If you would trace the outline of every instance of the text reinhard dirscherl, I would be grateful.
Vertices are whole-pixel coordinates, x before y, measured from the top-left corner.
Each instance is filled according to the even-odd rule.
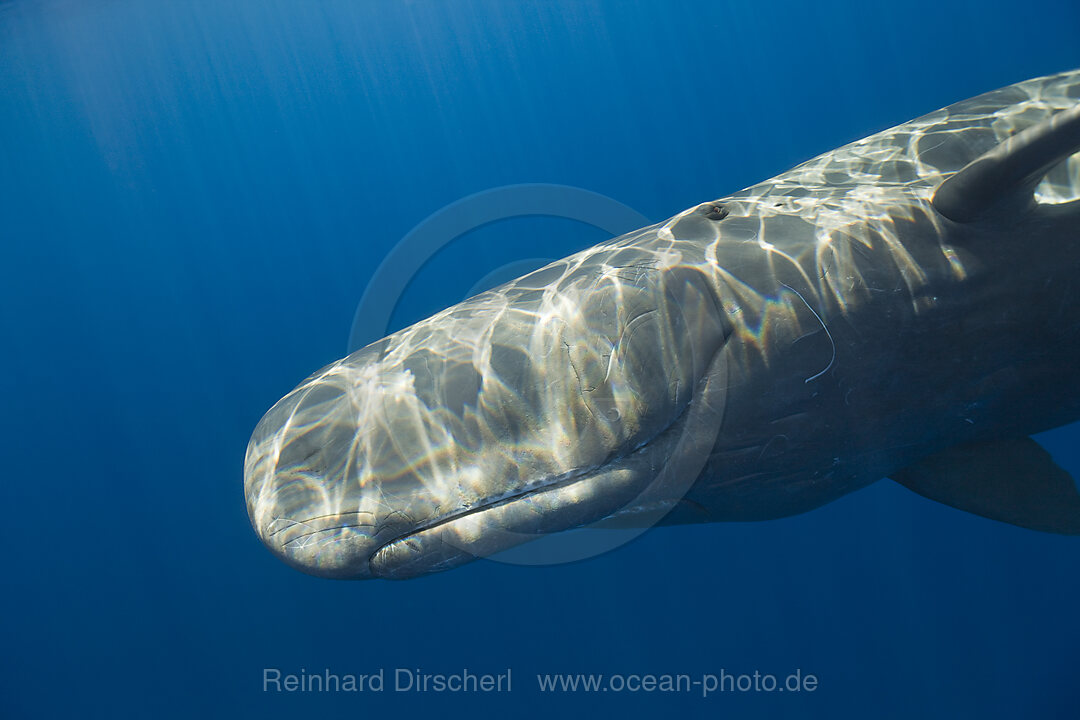
[[[459,672],[445,673],[425,673],[418,669],[396,668],[389,674],[383,667],[369,674],[337,674],[326,668],[321,672],[310,672],[303,668],[297,673],[287,674],[276,668],[263,668],[263,692],[298,692],[302,693],[337,692],[383,692],[388,689],[397,692],[511,692],[511,671],[508,667],[504,673],[475,673],[466,669]]]
[[[757,672],[737,674],[721,669],[718,673],[682,674],[645,673],[613,674],[537,674],[535,689],[542,693],[588,693],[603,692],[624,693],[654,692],[697,693],[704,697],[717,693],[811,693],[818,689],[818,677],[799,668],[785,675]],[[479,673],[468,670],[444,673],[430,673],[410,668],[378,669],[368,674],[336,673],[328,669],[318,672],[302,668],[297,672],[286,673],[277,668],[263,668],[262,692],[287,693],[303,693],[410,692],[493,693],[512,692],[512,671]]]

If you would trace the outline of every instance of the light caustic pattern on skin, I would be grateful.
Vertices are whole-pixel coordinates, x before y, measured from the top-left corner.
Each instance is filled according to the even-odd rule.
[[[261,423],[249,452],[247,471],[254,523],[292,555],[338,564],[350,538],[383,536],[469,509],[471,498],[495,499],[566,481],[651,441],[670,426],[689,402],[692,389],[715,345],[697,342],[711,333],[699,327],[717,315],[700,280],[663,271],[681,266],[677,245],[644,253],[618,242],[554,264],[513,283],[455,306],[320,371],[282,400]],[[628,472],[608,485],[634,483]],[[628,487],[623,502],[631,500],[642,488]],[[304,508],[303,518],[297,518],[292,508]]]
[[[688,432],[711,444],[718,427],[704,432],[687,421],[689,401],[719,376],[736,385],[749,365],[775,362],[774,350],[826,329],[829,316],[847,316],[881,289],[902,293],[915,314],[933,305],[934,297],[923,291],[927,276],[941,273],[962,279],[967,271],[962,254],[942,242],[931,248],[906,245],[910,227],[941,225],[929,202],[940,182],[1014,133],[1080,102],[1080,72],[1032,80],[969,100],[832,151],[742,192],[685,211],[670,220],[601,244],[450,308],[342,359],[311,376],[267,413],[253,434],[246,457],[245,490],[252,523],[263,542],[287,562],[308,572],[335,577],[389,576],[421,554],[422,563],[403,575],[442,569],[501,549],[532,535],[587,524],[647,503],[641,497]],[[1080,163],[1075,156],[1051,173],[1037,191],[1043,202],[1064,202],[1080,196]],[[817,379],[833,362],[838,348],[820,344],[799,370],[805,383]],[[656,493],[656,507],[676,506],[682,492]],[[723,389],[713,388],[706,404],[722,414]]]
[[[746,212],[760,223],[754,232],[793,265],[807,268],[806,280],[843,311],[873,284],[861,280],[857,257],[861,249],[878,242],[887,245],[913,301],[920,302],[919,291],[925,275],[894,226],[898,221],[940,223],[940,218],[930,209],[929,200],[943,180],[1014,134],[1080,102],[1080,73],[1074,72],[1024,82],[967,100],[826,153],[770,180],[735,194],[734,198],[754,204]],[[1061,203],[1080,198],[1080,155],[1074,155],[1049,174],[1034,193],[1040,202]],[[796,217],[812,225],[816,242],[807,245],[804,232],[787,232],[784,225]],[[953,248],[943,246],[940,253],[959,277],[964,273]],[[814,251],[812,263],[799,254]]]

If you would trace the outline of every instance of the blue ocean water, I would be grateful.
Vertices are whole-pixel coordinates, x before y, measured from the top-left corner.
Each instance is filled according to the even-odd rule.
[[[554,567],[522,567],[486,561],[411,582],[334,583],[285,568],[262,547],[249,526],[241,490],[244,447],[261,414],[310,372],[344,354],[358,300],[379,264],[411,229],[440,208],[473,193],[516,183],[558,183],[600,192],[655,220],[770,177],[811,156],[979,92],[1080,65],[1080,5],[1063,0],[1023,8],[995,0],[912,0],[905,3],[502,0],[367,2],[338,0],[0,1],[0,451],[4,594],[0,604],[0,717],[440,717],[664,716],[846,718],[1079,717],[1080,544],[962,514],[885,481],[804,516],[764,523],[661,528],[599,558]],[[460,300],[482,276],[518,259],[558,257],[605,238],[602,231],[563,218],[516,218],[464,235],[430,258],[393,308],[392,330]],[[800,692],[540,692],[537,673],[736,674],[815,675],[816,689]],[[511,692],[394,692],[396,668],[427,673],[512,673]],[[264,691],[266,669],[287,673],[387,674],[384,692]],[[1075,425],[1040,437],[1064,468],[1080,475]]]

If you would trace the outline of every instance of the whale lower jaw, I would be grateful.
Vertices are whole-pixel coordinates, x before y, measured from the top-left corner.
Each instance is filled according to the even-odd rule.
[[[369,558],[369,571],[372,577],[388,579],[406,579],[454,568],[481,557],[486,557],[545,535],[591,524],[616,513],[635,500],[656,475],[643,472],[651,463],[642,462],[649,449],[647,445],[632,453],[573,477],[511,496],[492,499],[413,531],[381,546]]]
[[[617,514],[640,514],[647,517],[650,525],[658,519],[657,506],[667,508],[664,468],[679,451],[688,417],[693,414],[691,401],[668,426],[649,441],[625,455],[618,456],[601,465],[560,478],[553,483],[486,500],[415,529],[380,546],[368,558],[368,572],[372,578],[406,579],[450,569],[547,535],[595,523]]]

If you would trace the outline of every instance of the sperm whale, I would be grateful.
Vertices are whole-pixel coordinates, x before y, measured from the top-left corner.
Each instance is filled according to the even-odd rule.
[[[773,519],[807,511],[886,477],[936,501],[989,518],[1046,532],[1080,534],[1080,495],[1073,480],[1029,435],[1080,419],[1080,158],[1080,70],[1020,82],[958,103],[829,152],[766,181],[585,250],[435,314],[314,373],[269,410],[256,427],[247,449],[244,486],[249,517],[261,541],[286,563],[307,573],[332,578],[409,578],[458,566],[543,535],[590,524],[620,526]]]

